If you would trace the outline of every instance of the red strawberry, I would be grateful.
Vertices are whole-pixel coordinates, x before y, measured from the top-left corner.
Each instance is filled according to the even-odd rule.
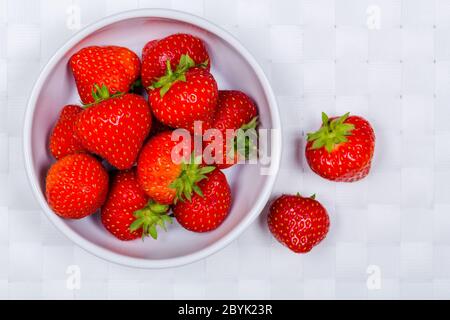
[[[257,124],[257,109],[255,103],[244,92],[233,90],[221,90],[219,93],[217,108],[213,124],[213,128],[220,130],[223,141],[223,150],[214,150],[220,152],[211,152],[213,162],[205,161],[209,164],[214,163],[218,168],[223,169],[227,168],[238,162],[240,158],[248,158],[250,152],[250,148],[255,145],[250,139],[257,136],[248,134],[246,138],[244,134],[248,129],[255,129]],[[237,132],[231,139],[227,139],[227,130],[233,130]],[[213,145],[212,141],[205,145]],[[244,139],[248,139],[246,145]]]
[[[308,134],[306,149],[306,158],[311,169],[323,178],[334,181],[351,182],[359,180],[368,175],[370,168],[375,146],[375,136],[372,128],[368,121],[358,116],[349,116],[349,113],[337,118],[333,118],[329,119],[325,113],[322,113],[322,126],[317,132]]]
[[[133,52],[127,48],[115,46],[92,46],[81,49],[70,58],[70,66],[74,75],[79,94],[84,104],[94,103],[93,92],[104,85],[106,86],[111,94],[128,92],[134,81],[136,81],[140,74],[140,62],[138,56]]]
[[[98,103],[93,104],[82,112],[75,123],[75,132],[86,149],[102,157],[115,167],[122,170],[131,168],[136,161],[139,151],[151,128],[151,113],[148,105],[143,97],[133,94],[126,94],[110,97],[105,86],[98,91],[102,100]]]
[[[149,103],[156,118],[163,123],[171,127],[178,128],[184,128],[193,132],[194,125],[194,121],[203,121],[203,127],[208,128],[212,123],[216,108],[218,95],[218,91],[217,84],[213,76],[205,68],[195,66],[195,62],[187,55],[183,55],[177,68],[173,71],[169,60],[167,60],[167,71],[166,75],[162,77],[149,88]]]
[[[177,199],[190,199],[193,192],[198,192],[197,183],[206,177],[204,175],[214,169],[214,167],[202,167],[191,158],[189,163],[185,163],[189,157],[191,146],[191,141],[172,141],[172,131],[165,131],[151,138],[142,149],[138,159],[137,172],[139,182],[149,197],[161,204],[171,204]],[[174,161],[172,152],[179,156],[182,161]],[[174,149],[177,145],[180,147],[179,153]]]
[[[88,154],[81,153],[69,155],[57,161],[49,170],[46,179],[46,195],[48,203],[55,213],[63,218],[76,219],[81,219],[96,212],[104,202],[108,191],[108,175],[106,171],[99,161]]]
[[[171,150],[178,143],[171,139],[172,131],[166,131],[158,134],[150,139],[142,149],[138,159],[137,169],[137,173],[140,184],[148,195],[160,203],[167,204],[171,204],[176,196],[176,190],[168,186],[179,177],[181,170],[181,164],[176,164],[172,161],[171,154]]]
[[[225,176],[219,169],[216,169],[208,174],[207,177],[199,182],[198,186],[201,192],[193,195],[191,200],[177,202],[173,209],[174,214],[178,222],[185,228],[191,231],[198,232],[206,232],[211,231],[219,227],[228,215],[231,204],[231,191]]]
[[[146,60],[148,55],[150,54],[155,46],[158,42],[160,40],[151,40],[145,45],[142,51],[142,72],[144,69],[144,60]],[[160,77],[161,76],[164,74],[165,70],[165,64],[164,62],[163,67]],[[146,64],[150,64],[148,60]],[[147,67],[146,65],[146,69],[147,71]],[[154,71],[154,67],[153,70],[151,71]],[[151,85],[151,80],[150,83]]]
[[[324,207],[317,201],[313,197],[309,198],[305,198],[297,194],[298,195],[284,195],[275,200],[270,207],[269,211],[268,220],[269,230],[278,241],[286,246],[291,250],[297,253],[307,253],[315,246],[319,244],[327,235],[329,228],[329,217]]]
[[[81,107],[74,105],[66,105],[62,110],[59,118],[56,124],[51,133],[49,141],[49,148],[51,153],[56,159],[60,159],[67,155],[71,154],[85,151],[80,142],[74,133],[74,125],[75,121],[78,116],[83,110]]]
[[[159,40],[153,40],[146,44],[142,53],[142,80],[143,84],[146,88],[150,86],[166,73],[167,60],[174,66],[180,64],[180,59],[182,55],[189,55],[193,60],[195,64],[204,64],[208,71],[210,66],[209,57],[204,44],[200,39],[192,35],[186,34],[175,34]]]
[[[138,183],[135,170],[129,170],[117,173],[113,179],[110,191],[107,199],[101,210],[101,220],[106,229],[110,232],[117,238],[124,241],[131,240],[149,235],[156,239],[157,235],[156,227],[159,225],[165,228],[165,222],[171,223],[172,219],[166,214],[169,208],[167,205],[160,205],[149,199]]]

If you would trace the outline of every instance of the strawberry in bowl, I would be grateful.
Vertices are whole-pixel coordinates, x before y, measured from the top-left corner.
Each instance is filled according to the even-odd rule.
[[[208,72],[210,69],[210,64],[211,62],[204,42],[199,38],[190,34],[179,33],[168,36],[162,39],[152,40],[145,45],[142,54],[142,71],[141,73],[142,83],[145,88],[152,86],[156,81],[166,74],[168,61],[173,66],[179,65],[182,57],[187,55],[192,59],[195,65],[202,65]]]
[[[232,201],[230,188],[225,175],[218,169],[214,169],[203,178],[198,184],[198,190],[193,195],[189,201],[178,201],[173,208],[174,215],[179,223],[188,230],[201,233],[211,231],[216,229],[221,225],[228,215]]]
[[[140,74],[140,61],[137,55],[132,51],[127,48],[116,46],[90,46],[82,49],[75,53],[70,59],[69,64],[73,73],[81,100],[84,104],[95,103],[95,94],[99,88],[105,86],[111,94],[128,92]]]
[[[82,146],[81,142],[75,133],[75,122],[78,116],[83,110],[83,108],[77,105],[67,105],[63,107],[57,122],[52,130],[49,140],[49,148],[52,155],[55,159],[60,159],[70,154],[86,151],[86,149]]]
[[[234,90],[220,90],[217,108],[211,128],[217,129],[221,136],[223,148],[218,149],[212,148],[211,155],[204,151],[204,159],[207,164],[213,164],[222,169],[226,169],[238,163],[241,159],[245,160],[249,158],[256,147],[256,141],[252,139],[252,135],[246,135],[247,130],[255,130],[257,126],[258,111],[256,105],[252,99],[242,91]],[[205,149],[214,144],[215,140],[213,136],[210,140],[205,142]],[[256,131],[253,131],[253,136],[256,137]]]
[[[216,111],[218,96],[218,86],[212,74],[208,71],[204,65],[197,65],[191,57],[187,54],[181,56],[180,61],[174,70],[170,60],[166,60],[167,66],[166,73],[150,86],[146,88],[149,90],[149,103],[155,116],[162,123],[175,128],[184,128],[192,132],[194,131],[194,121],[202,122],[204,128],[210,128]]]
[[[46,197],[49,205],[54,211],[58,215],[64,218],[73,219],[80,219],[93,214],[102,206],[107,196],[109,179],[108,175],[105,169],[99,161],[93,157],[84,153],[69,155],[59,160],[50,167],[46,177]]]
[[[184,128],[193,131],[194,121],[202,121],[206,127],[210,126],[216,110],[218,91],[217,83],[210,71],[211,62],[205,45],[201,39],[189,34],[180,33],[171,35],[162,39],[154,40],[147,43],[142,52],[142,70],[141,77],[143,86],[147,89],[149,96],[149,103],[155,116],[161,123],[174,128]]]
[[[145,99],[139,95],[133,94],[127,94],[110,96],[108,89],[104,86],[98,90],[99,94],[96,95],[95,102],[87,107],[77,118],[75,122],[75,133],[84,148],[95,154],[99,155],[115,167],[122,170],[131,168],[134,164],[141,148],[151,128],[152,119],[149,107]]]
[[[169,210],[169,206],[159,204],[149,198],[140,186],[137,179],[135,170],[126,170],[118,172],[114,175],[108,197],[101,209],[101,220],[104,227],[118,239],[126,241],[149,236],[157,239],[157,227],[166,228],[166,223],[172,223],[172,219],[167,213]]]

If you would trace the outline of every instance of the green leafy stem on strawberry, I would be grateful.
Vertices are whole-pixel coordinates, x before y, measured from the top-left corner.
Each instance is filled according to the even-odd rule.
[[[99,84],[94,84],[94,88],[92,90],[92,97],[94,98],[94,102],[89,104],[84,104],[83,107],[86,108],[99,103],[103,101],[123,95],[124,93],[120,92],[114,93],[116,94],[111,95],[107,86],[103,84],[102,86],[97,85]]]
[[[148,89],[156,89],[160,88],[160,92],[161,98],[168,92],[171,87],[175,82],[180,81],[186,82],[186,72],[190,69],[194,67],[198,67],[207,68],[209,61],[207,60],[197,65],[192,58],[187,54],[182,54],[179,63],[174,72],[172,69],[170,59],[166,60],[166,74],[158,79],[156,82],[151,85]]]
[[[176,196],[174,201],[176,204],[178,200],[183,201],[187,200],[191,201],[192,196],[193,192],[194,192],[203,197],[203,193],[198,186],[198,182],[208,177],[205,175],[217,169],[213,166],[201,166],[201,156],[195,157],[194,151],[188,161],[183,161],[181,165],[181,172],[177,179],[172,182],[169,187],[176,190]]]
[[[348,141],[347,136],[350,136],[352,131],[355,128],[353,124],[345,123],[345,122],[349,116],[349,113],[347,113],[342,116],[337,118],[331,119],[322,111],[322,124],[321,128],[317,131],[313,133],[308,133],[307,137],[307,141],[313,142],[312,149],[319,149],[323,147],[330,153],[334,150],[335,146],[341,143],[344,143]]]
[[[237,152],[247,160],[250,156],[258,147],[253,142],[257,140],[257,131],[255,130],[258,124],[258,115],[249,122],[237,130],[235,139],[234,140],[234,151]]]
[[[309,198],[313,200],[317,199],[316,198],[316,194],[314,194],[309,197]],[[304,198],[298,191],[296,195],[296,196]]]
[[[136,219],[129,227],[131,232],[137,231],[142,227],[142,239],[150,235],[153,239],[157,239],[157,226],[161,227],[163,230],[167,231],[166,223],[173,223],[171,216],[167,214],[169,210],[169,206],[167,205],[160,204],[152,200],[150,200],[147,205],[143,208],[134,212],[134,215]]]

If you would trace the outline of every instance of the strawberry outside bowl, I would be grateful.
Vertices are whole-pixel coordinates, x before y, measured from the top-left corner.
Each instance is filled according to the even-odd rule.
[[[57,228],[75,243],[89,252],[108,261],[128,266],[143,268],[161,268],[179,266],[202,259],[221,249],[239,236],[255,219],[263,209],[268,200],[278,172],[281,155],[281,133],[279,113],[274,95],[269,83],[261,68],[247,50],[229,33],[202,18],[193,15],[171,10],[149,9],[143,9],[125,12],[105,18],[88,26],[76,34],[58,50],[43,69],[31,93],[25,117],[24,132],[24,150],[26,169],[34,194],[46,215]],[[260,152],[266,154],[264,164],[262,160],[255,164],[243,164],[224,170],[232,191],[233,201],[229,216],[219,228],[211,232],[200,234],[187,231],[175,222],[169,226],[169,232],[160,231],[158,240],[150,239],[121,242],[103,228],[98,213],[81,220],[67,220],[59,218],[48,206],[45,196],[45,179],[48,168],[54,161],[48,150],[48,137],[62,107],[67,104],[80,103],[74,80],[68,65],[68,61],[71,55],[82,48],[91,45],[116,45],[128,47],[136,52],[139,56],[143,47],[149,40],[161,38],[177,32],[190,33],[199,37],[205,42],[212,61],[212,71],[221,89],[236,89],[244,91],[256,101],[259,111],[260,129],[271,129],[266,140],[260,147]]]

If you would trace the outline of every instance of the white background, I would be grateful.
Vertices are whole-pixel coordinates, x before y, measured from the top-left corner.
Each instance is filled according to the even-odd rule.
[[[450,0],[239,0],[223,1],[201,0],[126,0],[0,0],[0,298],[165,298],[169,299],[246,298],[450,298],[450,125]],[[160,7],[184,10],[204,17],[229,30],[253,53],[266,72],[276,93],[282,118],[284,147],[282,165],[273,197],[283,193],[315,194],[327,208],[332,220],[331,230],[326,240],[308,255],[294,255],[272,239],[265,226],[264,214],[236,242],[208,259],[180,268],[164,270],[135,270],[107,263],[83,251],[64,238],[47,220],[31,194],[24,169],[22,151],[22,126],[27,97],[40,69],[54,52],[77,30],[77,19],[71,21],[71,15],[81,9],[81,27],[105,16],[128,9]],[[303,159],[304,133],[319,127],[321,110],[336,115],[349,111],[366,117],[374,124],[377,137],[376,154],[371,174],[367,179],[355,184],[337,184],[324,181],[310,171]],[[81,289],[70,290],[67,284],[69,265],[81,272]]]

